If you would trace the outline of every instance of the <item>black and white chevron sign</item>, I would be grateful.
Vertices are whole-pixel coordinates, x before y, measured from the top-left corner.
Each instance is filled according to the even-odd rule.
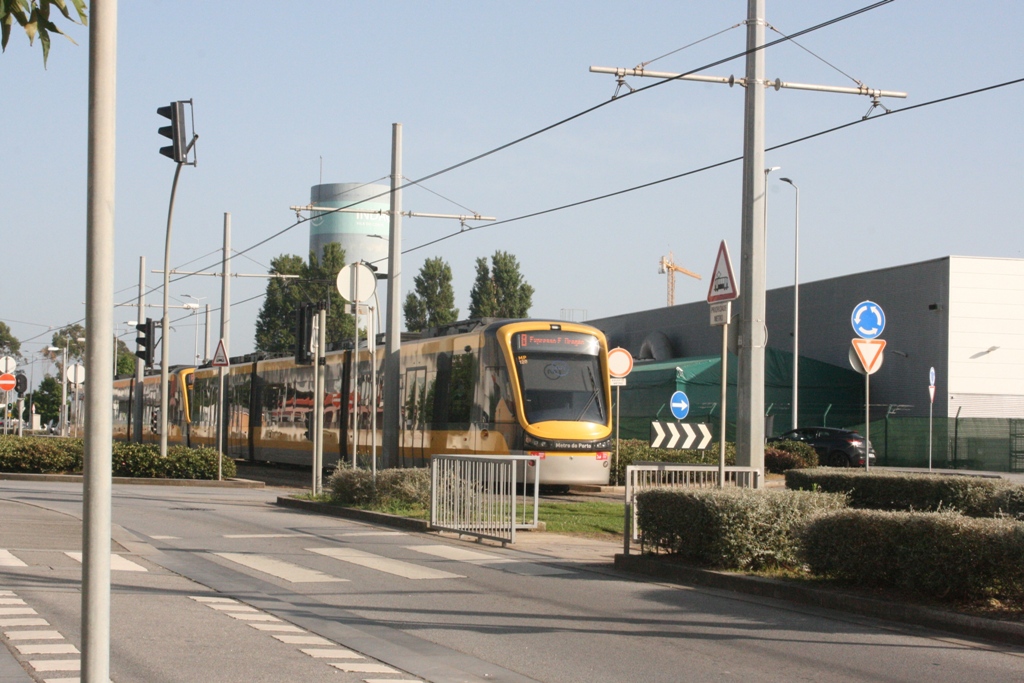
[[[704,450],[710,445],[712,438],[710,430],[706,424],[693,424],[674,422],[663,422],[657,421],[651,423],[650,442],[650,447],[665,449],[693,449]]]

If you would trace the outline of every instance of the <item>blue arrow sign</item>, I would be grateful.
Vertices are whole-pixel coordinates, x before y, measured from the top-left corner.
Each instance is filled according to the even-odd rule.
[[[934,386],[935,384],[936,376],[934,367],[931,367],[929,371],[929,385]]]
[[[690,406],[687,395],[681,391],[677,391],[672,394],[670,404],[671,412],[676,419],[683,419],[687,416]]]
[[[877,304],[871,301],[863,301],[854,308],[851,318],[851,323],[856,334],[863,339],[874,339],[880,336],[885,326],[885,317],[882,308]]]

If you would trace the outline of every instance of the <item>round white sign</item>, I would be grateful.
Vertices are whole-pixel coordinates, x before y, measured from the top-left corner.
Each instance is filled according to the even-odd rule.
[[[631,353],[622,347],[611,349],[608,353],[608,362],[609,374],[611,377],[620,378],[628,376],[633,368],[633,359]]]
[[[3,356],[0,360],[0,373],[13,373],[17,366],[16,362],[14,358],[10,356]]]
[[[376,274],[370,267],[362,263],[345,265],[339,272],[336,282],[339,293],[345,300],[351,303],[362,303],[371,299],[375,293],[376,285]]]
[[[83,384],[85,377],[85,367],[80,364],[74,364],[67,367],[66,376],[67,380],[73,384]]]

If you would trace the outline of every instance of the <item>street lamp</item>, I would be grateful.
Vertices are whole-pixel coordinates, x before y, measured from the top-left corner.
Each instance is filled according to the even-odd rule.
[[[68,350],[66,341],[65,347],[61,348],[54,346],[47,347],[47,350],[52,352],[63,351],[61,368],[60,370],[62,386],[62,391],[60,413],[59,419],[60,433],[62,437],[66,436],[65,432],[66,418],[67,390],[67,381],[66,374]]]
[[[795,226],[794,249],[794,312],[793,335],[793,361],[792,416],[792,429],[796,429],[798,425],[798,375],[799,353],[799,203],[800,191],[798,186],[789,178],[784,177],[779,179],[795,188]]]
[[[194,299],[196,303],[184,304],[184,307],[192,310],[193,316],[195,320],[195,330],[194,351],[195,365],[199,366],[198,341],[198,316],[199,302],[207,297],[198,297],[186,294],[181,295],[186,298]]]

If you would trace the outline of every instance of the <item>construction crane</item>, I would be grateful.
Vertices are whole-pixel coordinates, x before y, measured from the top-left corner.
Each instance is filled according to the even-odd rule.
[[[659,274],[668,274],[667,293],[667,306],[674,306],[675,277],[675,273],[678,272],[700,280],[701,276],[678,265],[674,261],[673,253],[671,251],[667,257],[663,256],[659,263]]]

